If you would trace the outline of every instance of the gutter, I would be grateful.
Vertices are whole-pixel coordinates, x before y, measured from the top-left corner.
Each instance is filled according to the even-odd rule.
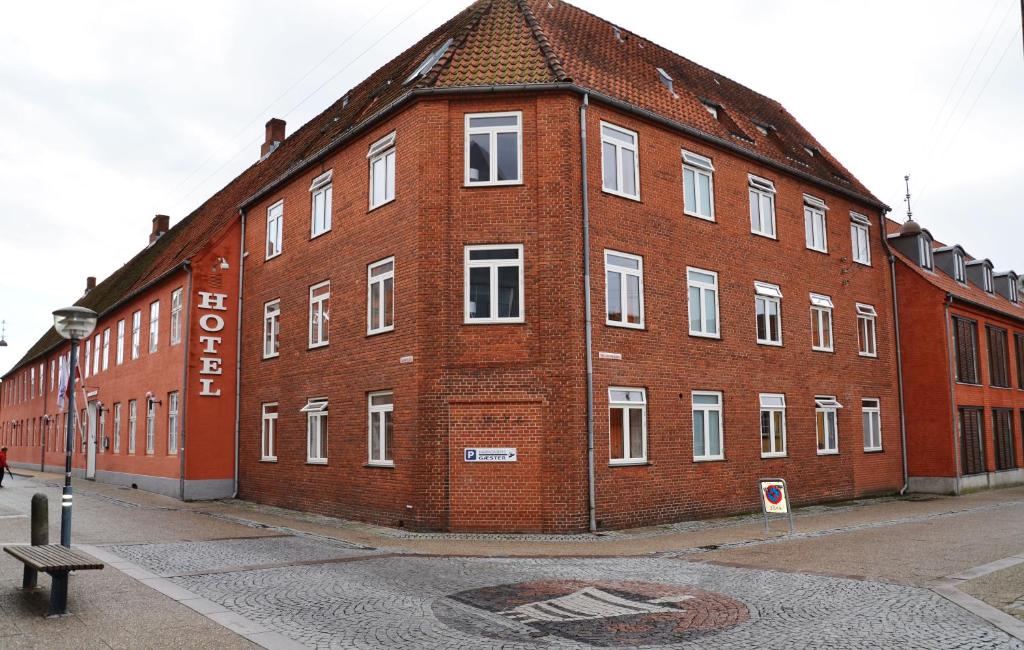
[[[947,364],[948,384],[950,388],[950,413],[953,438],[956,475],[954,489],[954,494],[958,496],[961,494],[961,471],[960,438],[962,434],[958,427],[955,390],[956,382],[954,371],[955,365],[954,352],[950,344],[951,340],[950,329],[950,307],[955,297],[952,293],[947,292],[944,304],[944,310],[945,344],[947,348]]]
[[[588,476],[588,500],[589,530],[593,533],[597,531],[596,514],[594,432],[593,363],[591,282],[588,163],[587,146],[587,111],[589,104],[589,95],[584,93],[580,110],[580,127],[582,186],[583,275],[585,311],[586,400],[587,450]]]
[[[909,479],[907,457],[905,395],[901,337],[899,314],[899,305],[897,293],[896,270],[896,258],[888,242],[886,235],[886,214],[889,210],[884,210],[881,215],[879,234],[887,254],[890,269],[890,273],[896,352],[901,443],[903,486],[899,492],[900,497],[905,494],[909,485]]]
[[[187,307],[184,321],[188,326],[184,328],[182,385],[179,409],[179,438],[178,443],[179,465],[179,497],[181,501],[185,501],[185,477],[187,441],[186,434],[188,420],[187,416],[188,394],[189,344],[191,336],[191,320],[193,300],[193,276],[190,260],[186,260],[183,265],[188,275],[187,288]]]
[[[590,97],[623,111],[756,161],[763,165],[792,175],[846,197],[886,212],[890,211],[890,207],[872,197],[862,195],[846,187],[821,179],[798,168],[786,165],[738,145],[724,138],[707,133],[696,128],[661,116],[649,110],[640,108],[623,101],[572,82],[548,82],[550,83],[468,86],[449,88],[420,88],[410,90],[376,112],[297,164],[241,202],[237,207],[244,209],[287,182],[294,175],[321,161],[325,156],[376,124],[405,104],[420,97],[469,95],[544,91],[567,91]]]
[[[240,430],[240,404],[242,321],[243,272],[245,253],[246,215],[244,209],[239,208],[239,213],[241,224],[239,259],[239,270],[238,293],[236,317],[237,322],[236,339],[236,366],[234,448],[233,491],[231,498],[237,498],[239,482],[239,452]]]

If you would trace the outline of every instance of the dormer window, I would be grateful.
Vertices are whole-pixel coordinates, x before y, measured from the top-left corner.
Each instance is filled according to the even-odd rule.
[[[960,283],[966,283],[966,267],[963,254],[958,251],[954,253],[954,279]]]
[[[927,235],[923,234],[918,236],[918,260],[921,267],[927,270],[933,270],[934,262],[931,239]]]
[[[994,283],[992,270],[986,265],[983,270],[983,289],[988,293],[994,293]]]
[[[714,119],[719,119],[719,112],[717,106],[708,102],[702,102],[705,108]]]
[[[1018,291],[1017,278],[1013,276],[1010,276],[1009,289],[1009,298],[1011,302],[1015,303],[1019,303],[1019,295]]]
[[[674,96],[673,83],[673,78],[661,67],[656,68],[660,81]]]

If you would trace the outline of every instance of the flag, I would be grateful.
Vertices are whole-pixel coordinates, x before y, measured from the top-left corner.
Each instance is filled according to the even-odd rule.
[[[68,392],[69,362],[67,356],[61,356],[60,361],[58,388],[57,403],[58,409],[64,409]]]

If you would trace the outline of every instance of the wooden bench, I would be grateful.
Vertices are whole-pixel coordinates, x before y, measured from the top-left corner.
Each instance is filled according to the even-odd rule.
[[[36,588],[38,571],[51,575],[50,616],[59,616],[67,613],[68,576],[70,571],[91,570],[104,569],[104,564],[84,553],[67,548],[61,545],[42,545],[38,546],[12,546],[4,547],[4,551],[24,564],[23,589]]]

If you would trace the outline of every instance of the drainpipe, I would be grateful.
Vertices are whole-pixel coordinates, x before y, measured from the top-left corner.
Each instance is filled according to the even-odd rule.
[[[232,499],[237,498],[239,481],[239,451],[240,429],[240,398],[242,311],[243,275],[245,252],[246,216],[244,209],[240,208],[239,213],[241,223],[240,246],[238,262],[238,292],[236,316],[237,323],[236,338],[236,370],[234,445],[234,466]]]
[[[183,265],[188,277],[187,284],[187,290],[186,313],[184,321],[186,325],[184,329],[182,386],[180,394],[179,415],[178,421],[180,430],[178,446],[179,460],[179,499],[185,501],[185,476],[187,445],[187,409],[189,390],[188,378],[189,356],[189,344],[191,332],[191,320],[193,297],[193,274],[190,260],[186,260]]]
[[[956,402],[956,394],[955,361],[953,357],[954,352],[950,344],[951,339],[950,326],[951,319],[949,310],[953,300],[953,295],[947,292],[944,304],[944,311],[945,343],[947,347],[947,362],[948,384],[950,388],[950,404],[951,430],[953,438],[956,476],[954,487],[954,494],[958,496],[961,494],[961,463],[960,450],[961,446],[959,438],[963,434],[958,429]]]
[[[899,306],[897,294],[896,269],[896,258],[888,242],[886,234],[886,210],[881,215],[879,234],[888,257],[890,273],[896,352],[901,443],[903,485],[899,492],[901,496],[905,494],[909,485],[907,454],[904,377],[903,372],[901,334],[899,316]]]
[[[592,341],[592,316],[591,295],[589,199],[586,118],[589,104],[589,94],[584,93],[580,111],[581,168],[582,172],[583,259],[585,311],[586,398],[588,486],[589,531],[597,532],[596,512],[594,440],[593,362]]]

